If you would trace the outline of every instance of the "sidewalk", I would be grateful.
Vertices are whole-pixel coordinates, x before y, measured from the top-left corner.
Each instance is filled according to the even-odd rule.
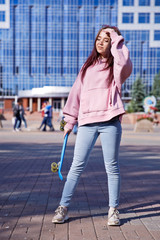
[[[55,126],[56,132],[40,132],[36,130],[37,123],[28,123],[32,131],[13,132],[10,123],[6,121],[3,129],[0,129],[0,168],[1,172],[0,183],[0,240],[97,240],[160,240],[160,197],[159,193],[160,179],[160,129],[153,133],[134,133],[132,125],[123,125],[123,134],[120,151],[120,159],[122,183],[120,205],[120,213],[123,224],[119,227],[108,227],[107,222],[108,202],[107,179],[104,167],[101,148],[99,138],[91,154],[89,163],[85,171],[82,176],[70,206],[69,221],[61,225],[56,225],[51,223],[53,212],[59,203],[64,183],[64,181],[60,181],[57,173],[50,172],[50,166],[53,161],[58,162],[60,157],[63,139],[63,134],[58,129],[58,124]],[[65,179],[71,163],[73,154],[74,144],[76,136],[71,134],[69,138],[62,172]]]

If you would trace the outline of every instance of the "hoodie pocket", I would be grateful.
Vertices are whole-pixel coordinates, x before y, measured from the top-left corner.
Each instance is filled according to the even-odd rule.
[[[82,112],[84,113],[95,112],[104,111],[108,110],[111,106],[110,105],[110,90],[108,89],[104,89],[104,88],[102,89],[92,89],[87,91],[82,94],[81,103]]]

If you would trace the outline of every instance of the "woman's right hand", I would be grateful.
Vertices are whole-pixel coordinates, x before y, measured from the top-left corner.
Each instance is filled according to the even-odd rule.
[[[64,138],[68,132],[68,136],[70,134],[72,130],[65,127],[64,128],[64,136],[63,134]]]

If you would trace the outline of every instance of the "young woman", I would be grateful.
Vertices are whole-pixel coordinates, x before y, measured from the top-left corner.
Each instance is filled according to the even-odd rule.
[[[59,207],[56,209],[55,214],[52,220],[53,223],[62,223],[68,219],[68,208],[72,197],[79,180],[80,176],[87,164],[90,153],[99,135],[100,135],[106,172],[108,177],[109,201],[108,225],[120,225],[119,213],[117,209],[119,204],[120,182],[120,176],[118,159],[121,136],[121,117],[125,112],[121,98],[121,87],[125,80],[130,76],[132,69],[132,64],[129,56],[129,52],[127,48],[124,44],[124,39],[121,35],[119,30],[115,27],[105,26],[101,28],[96,37],[93,50],[81,69],[75,82],[71,90],[66,104],[63,111],[66,123],[64,130],[64,135],[71,132],[74,125],[78,122],[79,126],[76,141],[73,161],[65,183]]]

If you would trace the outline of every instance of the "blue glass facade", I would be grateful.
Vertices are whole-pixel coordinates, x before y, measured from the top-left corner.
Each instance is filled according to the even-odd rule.
[[[139,0],[139,6],[150,6],[150,0]]]
[[[4,11],[0,11],[0,21],[3,22],[5,21],[5,12]]]
[[[139,23],[150,23],[150,13],[139,13]]]
[[[160,13],[155,13],[155,18],[154,19],[155,23],[160,23]]]
[[[3,91],[3,96],[13,96],[17,94],[19,90],[29,90],[33,88],[38,88],[46,86],[61,86],[68,87],[72,85],[82,65],[92,50],[95,37],[100,27],[104,24],[118,25],[118,0],[34,0],[30,1],[16,0],[10,0],[10,27],[3,30],[0,26],[0,87]],[[130,97],[131,86],[139,74],[144,80],[149,92],[155,75],[160,69],[160,47],[150,47],[150,34],[149,30],[141,30],[137,29],[129,30],[120,29],[123,36],[130,51],[130,55],[133,63],[133,73],[123,86],[123,97]],[[121,20],[125,23],[134,23],[135,19],[134,12],[124,12]],[[139,14],[139,19],[144,24],[150,22],[150,14],[147,8],[146,13]],[[125,6],[133,6],[136,2],[132,0],[123,0],[122,3]],[[153,40],[158,41],[160,35],[159,31],[155,31]],[[155,24],[159,23],[160,11],[155,14]],[[139,1],[139,4],[147,6],[152,1]],[[0,1],[0,4],[5,4],[7,1]],[[0,12],[0,21],[4,20]],[[159,0],[154,2],[159,5]]]
[[[123,0],[123,6],[133,6],[134,4],[134,0]]]
[[[126,12],[128,13],[123,13],[123,17],[122,22],[127,24],[135,22],[134,21],[134,13],[130,13]]]

